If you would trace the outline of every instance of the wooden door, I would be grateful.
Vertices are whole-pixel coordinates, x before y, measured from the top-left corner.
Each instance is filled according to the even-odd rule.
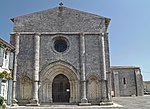
[[[69,102],[70,94],[70,86],[68,78],[64,75],[62,74],[60,74],[56,76],[53,81],[52,88],[52,92],[53,102]]]

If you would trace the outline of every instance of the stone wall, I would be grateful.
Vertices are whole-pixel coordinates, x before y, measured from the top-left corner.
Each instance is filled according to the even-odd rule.
[[[101,51],[99,37],[98,35],[86,35],[85,37],[86,57],[86,75],[97,75],[99,79],[101,75],[100,72],[103,70],[100,70],[100,58],[102,58],[101,52],[100,49]]]
[[[44,11],[38,12],[31,14],[26,15],[17,17],[13,19],[14,23],[14,31],[20,32],[24,31],[25,32],[98,32],[100,31],[100,27],[104,27],[102,26],[101,25],[102,19],[106,19],[105,18],[97,15],[91,14],[84,12],[68,8],[64,7],[55,7],[57,8],[49,9]]]
[[[40,40],[41,40],[40,43],[41,44],[40,47],[40,70],[44,69],[47,65],[53,62],[58,61],[63,61],[68,63],[75,67],[77,70],[77,72],[80,72],[79,53],[79,35],[41,35]],[[54,48],[54,39],[59,37],[62,37],[67,39],[68,41],[68,47],[66,51],[62,53],[57,52]]]
[[[142,96],[143,94],[143,86],[142,84],[143,82],[140,70],[138,67],[127,67],[121,66],[123,67],[119,67],[115,66],[117,67],[111,67],[112,77],[112,91],[114,92],[114,96],[131,96],[135,95],[138,96]],[[136,71],[136,70],[138,70],[138,75]]]

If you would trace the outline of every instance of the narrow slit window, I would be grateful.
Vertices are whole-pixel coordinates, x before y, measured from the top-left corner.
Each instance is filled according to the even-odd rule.
[[[127,83],[126,78],[123,78],[123,84],[126,85]]]

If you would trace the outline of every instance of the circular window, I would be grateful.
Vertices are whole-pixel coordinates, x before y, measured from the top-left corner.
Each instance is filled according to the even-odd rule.
[[[54,42],[54,47],[57,52],[64,52],[67,48],[68,47],[67,43],[65,39],[59,38],[60,39],[56,39]]]

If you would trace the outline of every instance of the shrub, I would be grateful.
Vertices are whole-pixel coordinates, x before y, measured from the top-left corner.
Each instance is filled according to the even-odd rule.
[[[0,74],[0,78],[8,80],[12,79],[11,75],[10,77],[11,72],[4,70],[5,71],[1,71]]]
[[[4,97],[0,96],[0,106],[2,106],[4,102]]]
[[[0,96],[0,109],[5,109],[6,107],[6,105],[4,101],[4,97]]]

